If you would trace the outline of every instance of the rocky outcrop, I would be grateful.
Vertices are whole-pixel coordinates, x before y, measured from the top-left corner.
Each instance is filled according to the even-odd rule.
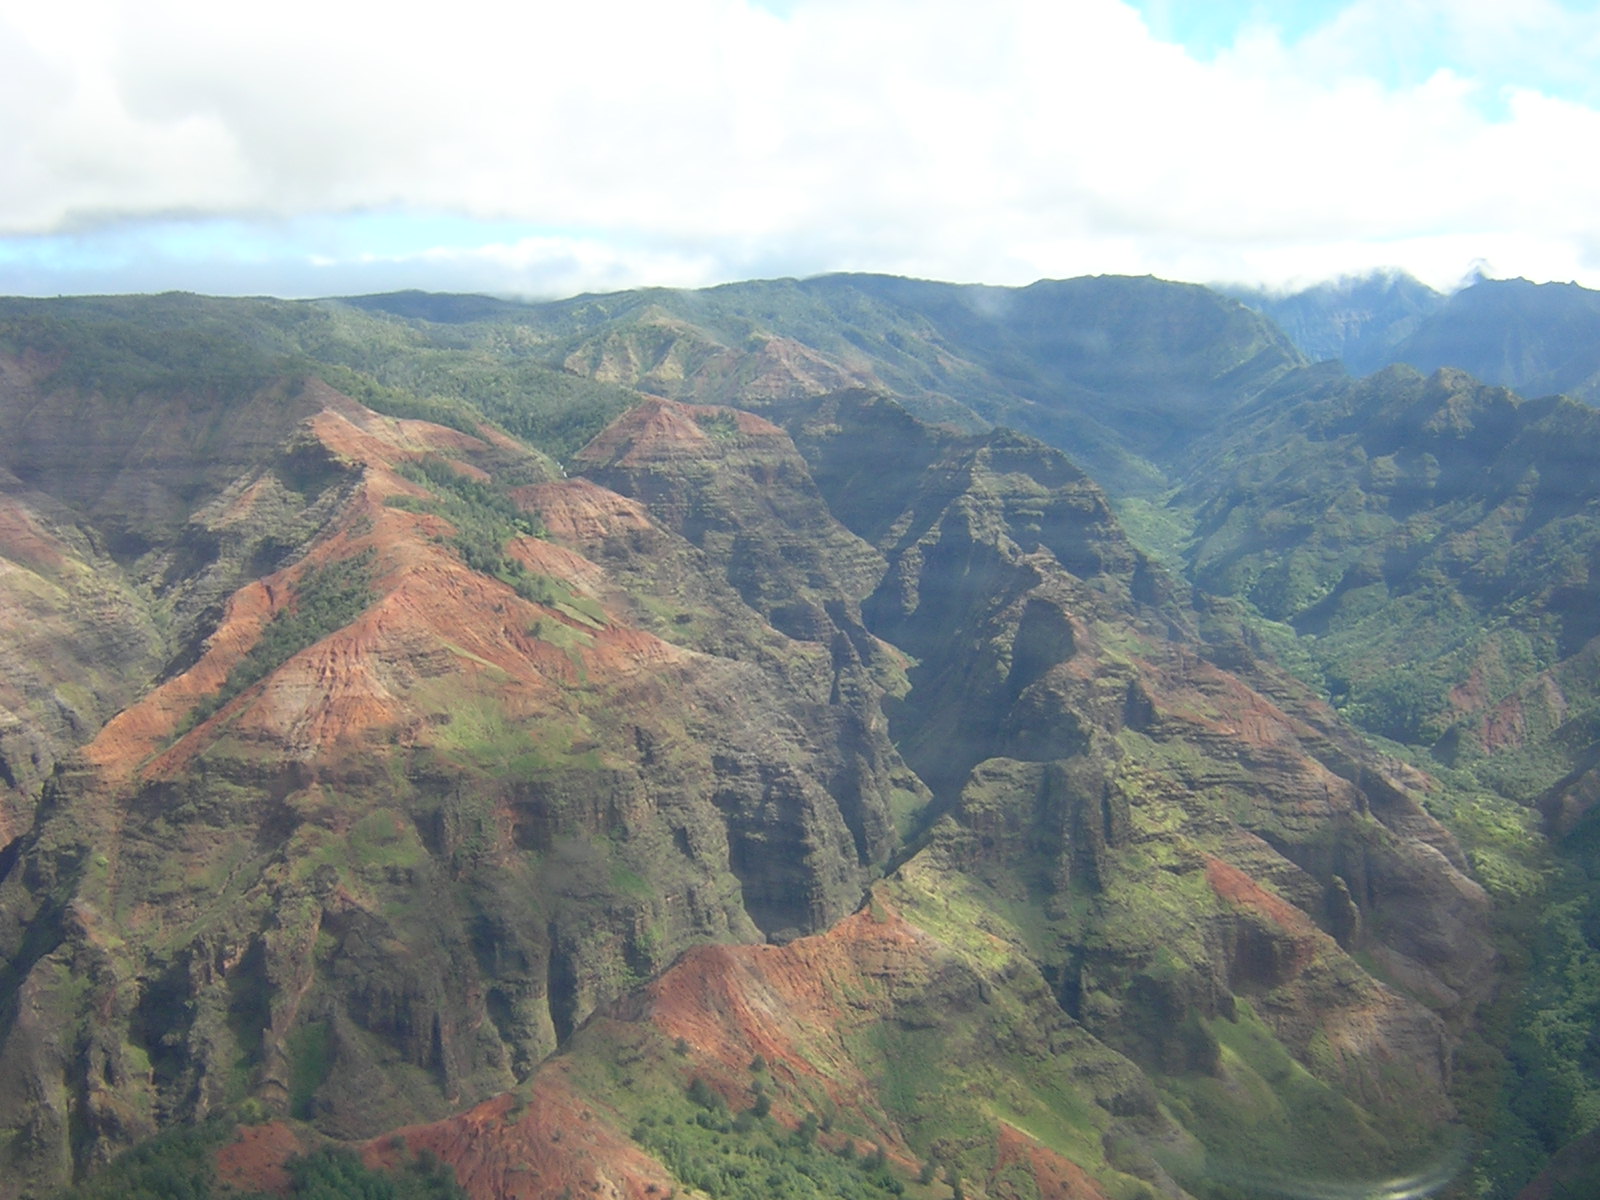
[[[1094,486],[1042,446],[996,435],[947,441],[941,456],[912,447],[907,460],[929,464],[902,477],[903,517],[875,525],[890,568],[865,609],[874,630],[916,657],[909,696],[895,713],[899,743],[946,813],[902,872],[916,871],[931,897],[976,888],[989,915],[1026,902],[1043,923],[1009,931],[1083,1028],[1133,1059],[1174,1102],[1194,1075],[1231,1079],[1230,1028],[1265,1027],[1284,1054],[1335,1094],[1411,1132],[1447,1118],[1452,1029],[1469,1019],[1492,977],[1485,893],[1466,876],[1460,849],[1401,781],[1405,774],[1362,750],[1318,701],[1231,642],[1207,642],[1176,588],[1126,543]],[[840,418],[834,435],[808,443],[816,462],[850,451],[851,421]],[[1190,1130],[1214,1146],[1218,1131],[1198,1115]],[[1378,961],[1387,982],[1377,982],[1351,955]],[[822,466],[819,478],[849,479]]]
[[[296,423],[328,403],[350,405],[315,381],[265,384],[243,398],[206,392],[138,397],[64,391],[54,385],[49,363],[33,358],[0,360],[0,409],[9,435],[0,450],[0,592],[8,601],[0,657],[6,665],[0,696],[0,784],[13,798],[12,833],[20,832],[40,785],[63,755],[91,738],[108,718],[154,684],[190,665],[230,592],[297,555],[347,496],[350,479],[336,455],[314,439],[291,436]]]
[[[887,742],[867,657],[893,657],[861,630],[858,603],[877,557],[837,526],[817,554],[785,634],[766,598],[759,524],[709,552],[623,498],[582,482],[518,485],[529,516],[571,535],[567,547],[514,534],[496,578],[461,561],[461,531],[504,510],[467,508],[450,476],[491,486],[497,469],[524,480],[533,468],[495,440],[375,415],[329,394],[328,403],[192,519],[218,528],[247,522],[284,489],[288,462],[324,463],[331,489],[314,493],[299,520],[322,522],[288,564],[233,592],[193,659],[109,722],[59,776],[0,884],[0,924],[14,1004],[95,976],[94,1009],[39,1002],[37,1024],[12,1019],[0,1047],[0,1085],[38,1130],[8,1143],[17,1179],[45,1182],[88,1169],[159,1123],[196,1118],[250,1096],[338,1137],[357,1137],[474,1102],[524,1078],[591,1014],[699,942],[794,936],[824,927],[856,907],[868,878],[896,844],[888,791],[920,787]],[[696,583],[682,595],[638,589],[641,577],[668,569]],[[695,502],[729,529],[742,518],[736,498],[709,494]],[[317,613],[353,598],[329,628],[286,641]],[[806,468],[790,447],[777,460],[804,498]],[[691,631],[727,625],[733,635],[698,645]],[[666,606],[645,625],[634,620],[641,599]],[[756,436],[788,444],[770,425]]]
[[[1201,1160],[1250,1173],[1311,1128],[1315,1170],[1395,1170],[1444,1123],[1452,1030],[1473,1013],[1487,964],[1483,900],[1451,839],[1412,795],[1412,779],[1360,747],[1324,707],[1224,632],[1125,538],[1102,493],[1066,457],[1018,434],[933,430],[861,392],[773,410],[795,430],[731,409],[647,398],[576,454],[569,478],[505,435],[382,416],[314,381],[126,406],[126,444],[151,447],[145,475],[101,444],[101,482],[55,486],[43,466],[17,492],[15,554],[114,563],[134,609],[160,595],[180,634],[153,680],[54,769],[26,826],[0,863],[0,1113],[11,1113],[2,1190],[40,1195],[154,1130],[252,1102],[312,1138],[400,1140],[448,1154],[482,1196],[574,1185],[634,1195],[668,1182],[630,1089],[675,1105],[694,1076],[735,1106],[753,1105],[753,1061],[777,1122],[882,1153],[908,1175],[932,1161],[999,1194],[1178,1194]],[[204,431],[220,449],[184,484],[178,448]],[[74,393],[64,408],[85,420],[97,401]]]
[[[586,477],[636,501],[661,528],[654,536],[626,521],[620,538],[605,532],[584,546],[635,593],[681,604],[661,631],[704,649],[768,663],[805,700],[803,727],[816,745],[834,747],[826,788],[854,843],[853,857],[862,868],[884,861],[898,840],[888,799],[895,790],[914,796],[922,790],[889,741],[879,705],[886,692],[902,686],[901,656],[867,630],[860,607],[883,573],[882,556],[833,518],[788,434],[759,417],[733,410],[650,400],[615,423],[575,457]],[[809,804],[783,776],[764,769],[753,777],[731,776],[719,796],[737,829],[771,829],[770,813]],[[744,878],[790,859],[761,834],[748,850],[736,850],[736,868]],[[819,928],[815,915],[788,927],[795,931]],[[755,613],[766,628],[741,616],[740,608]]]
[[[82,743],[156,675],[164,656],[164,640],[153,608],[63,505],[0,468],[0,745],[0,846],[12,843],[30,824],[35,798],[57,762]]]

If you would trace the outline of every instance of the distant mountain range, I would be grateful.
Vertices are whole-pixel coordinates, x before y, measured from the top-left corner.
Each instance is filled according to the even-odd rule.
[[[301,302],[169,296],[0,300],[0,1196],[315,1195],[323,1177],[411,1196],[868,1196],[1220,1200],[1407,1187],[1416,1195],[1537,1196],[1588,1186],[1600,1113],[1600,684],[1600,413],[1592,409],[1594,292],[1487,280],[1446,298],[1402,277],[1367,278],[1277,298],[1115,276],[1000,288],[842,275],[524,303],[419,293]]]
[[[1403,274],[1376,274],[1339,280],[1289,294],[1229,288],[1229,294],[1274,320],[1311,361],[1341,360],[1352,373],[1363,374],[1399,362],[1427,373],[1446,366],[1463,370],[1483,381],[1511,388],[1531,397],[1563,393],[1590,403],[1600,403],[1600,294],[1573,284],[1481,279],[1448,295],[1439,293]]]

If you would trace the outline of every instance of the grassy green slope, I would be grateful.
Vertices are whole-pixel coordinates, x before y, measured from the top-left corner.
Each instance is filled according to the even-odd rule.
[[[542,361],[681,399],[752,406],[856,383],[891,394],[918,416],[971,428],[990,422],[1010,425],[1066,448],[1103,480],[1143,489],[1159,486],[1160,472],[1150,464],[1173,448],[1173,436],[1209,421],[1301,360],[1275,327],[1241,305],[1203,288],[1144,278],[1104,277],[1042,282],[1020,289],[954,285],[870,275],[833,276],[740,283],[696,291],[649,289],[504,310],[451,326],[456,337],[521,337],[542,345]],[[403,295],[363,302],[398,312],[451,316],[454,308]],[[774,338],[801,351],[773,352]]]

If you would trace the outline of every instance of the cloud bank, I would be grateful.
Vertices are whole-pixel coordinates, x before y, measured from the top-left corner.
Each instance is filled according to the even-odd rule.
[[[301,0],[240,8],[182,1],[64,0],[53,7],[0,1],[0,291],[124,290],[163,286],[311,294],[406,285],[548,294],[644,283],[696,284],[753,275],[864,269],[1003,283],[1104,271],[1279,283],[1395,264],[1443,286],[1483,259],[1495,271],[1600,284],[1600,115],[1589,68],[1600,53],[1600,15],[1540,0],[1509,10],[1497,0],[1358,0],[1292,41],[1264,24],[1245,24],[1221,51],[1199,55],[1156,35],[1160,15],[1110,0],[999,0],[982,10],[944,0],[800,0],[773,10],[742,0],[506,5],[469,0],[431,9]]]

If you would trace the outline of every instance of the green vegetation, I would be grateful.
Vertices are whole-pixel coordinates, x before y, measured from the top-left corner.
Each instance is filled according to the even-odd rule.
[[[639,398],[636,392],[576,376],[551,363],[546,339],[529,335],[537,310],[509,304],[480,323],[430,324],[334,301],[295,302],[259,299],[227,299],[174,293],[159,296],[70,298],[44,302],[0,299],[0,348],[34,352],[57,364],[50,386],[127,398],[155,394],[247,395],[273,380],[315,375],[377,411],[399,417],[428,420],[475,435],[488,419],[559,459],[569,455]]]
[[[894,691],[889,720],[940,799],[899,782],[887,814],[916,843],[882,893],[947,950],[938,978],[904,985],[890,1019],[851,1034],[851,1062],[870,1074],[879,1111],[836,1113],[817,1096],[780,1095],[764,1071],[731,1112],[681,1043],[626,1116],[686,1185],[729,1196],[868,1195],[967,1179],[1025,1193],[978,1131],[1005,1120],[1134,1196],[1140,1189],[1107,1146],[1114,1102],[1153,1119],[1157,1100],[1212,1149],[1256,1173],[1296,1153],[1329,1170],[1345,1160],[1405,1167],[1390,1151],[1414,1133],[1375,1100],[1354,1106],[1327,1036],[1294,1056],[1257,1014],[1316,1002],[1283,993],[1227,1018],[1198,1016],[1229,989],[1272,988],[1216,969],[1285,952],[1270,930],[1230,911],[1202,867],[1239,835],[1301,864],[1305,878],[1263,875],[1269,891],[1314,910],[1317,888],[1350,875],[1368,933],[1383,937],[1382,884],[1358,885],[1400,842],[1372,815],[1314,831],[1318,798],[1268,794],[1269,756],[1239,747],[1235,700],[1212,668],[1257,656],[1286,666],[1354,723],[1436,777],[1425,803],[1453,830],[1493,900],[1510,980],[1459,1054],[1459,1105],[1487,1144],[1475,1186],[1484,1199],[1508,1197],[1552,1152],[1600,1122],[1600,871],[1584,830],[1552,847],[1536,810],[1595,766],[1600,724],[1593,572],[1600,558],[1594,414],[1559,401],[1517,401],[1449,375],[1433,382],[1399,369],[1364,382],[1307,369],[1274,331],[1208,292],[1148,280],[1068,281],[1003,292],[877,278],[840,277],[522,305],[421,295],[301,304],[178,296],[0,303],[0,345],[54,365],[50,386],[127,402],[162,393],[214,415],[243,395],[295,401],[312,374],[379,411],[488,436],[487,420],[564,460],[638,395],[605,377],[694,401],[753,403],[786,422],[804,409],[763,374],[796,340],[823,387],[865,369],[925,417],[1008,422],[1050,439],[1116,489],[1121,525],[1168,569],[1225,598],[1193,609],[1162,597],[1182,591],[1128,552],[1093,486],[1029,472],[1042,454],[1008,434],[940,479],[962,502],[941,512],[921,473],[949,443],[902,423],[899,437],[846,435],[863,464],[810,428],[814,478],[849,525],[888,553],[919,538],[931,574],[866,601],[868,634],[905,643],[872,668]],[[513,721],[494,693],[506,674],[477,658],[472,684],[451,673],[447,644],[443,671],[415,683],[420,745],[371,772],[383,801],[351,781],[283,801],[300,824],[259,842],[223,822],[263,793],[255,779],[145,794],[92,857],[30,858],[10,883],[82,869],[111,903],[79,891],[61,961],[37,966],[56,944],[29,927],[10,980],[54,971],[79,1020],[102,976],[84,966],[102,935],[138,979],[139,934],[202,892],[218,914],[248,888],[283,913],[332,879],[387,928],[348,943],[375,980],[401,952],[430,972],[446,960],[421,937],[419,874],[437,865],[461,893],[505,889],[471,936],[495,1028],[524,1072],[588,1005],[640,981],[702,930],[657,901],[667,895],[722,937],[749,915],[705,892],[705,845],[682,796],[713,789],[672,756],[675,737],[720,756],[719,713],[704,705],[624,737],[632,714],[582,681],[538,721]],[[706,654],[785,670],[818,700],[797,738],[826,741],[871,644],[785,639],[784,605],[852,606],[799,526],[732,525],[744,497],[703,489],[685,522],[710,529],[693,560],[603,563],[661,630]],[[472,455],[493,477],[439,454],[401,468],[430,495],[394,503],[441,517],[463,562],[550,611],[523,615],[533,636],[578,658],[607,617],[596,601],[522,565],[516,541],[540,533],[510,489],[553,474],[544,459],[496,440]],[[371,603],[370,558],[308,571],[202,718]],[[169,1041],[158,1075],[187,1053],[165,1019],[205,1020],[190,993],[253,934],[221,923],[191,950],[171,930],[200,928],[192,912],[162,932],[172,994],[147,986],[148,1025]],[[1232,668],[1281,706],[1331,773],[1347,778],[1344,738],[1268,665]],[[301,1025],[288,1043],[291,1113],[309,1120],[335,1073],[324,1018]],[[769,820],[789,794],[764,779],[759,810],[732,787],[714,802],[739,811],[749,893],[759,888]],[[996,613],[1033,588],[1072,615],[1070,635],[1032,643]],[[295,1184],[306,1195],[369,1195],[351,1162],[325,1154],[303,1160]],[[872,1136],[893,1122],[925,1159],[917,1185],[886,1169]],[[684,577],[737,552],[745,613]],[[204,1167],[175,1151],[151,1191],[201,1195]],[[965,589],[912,646],[915,606],[958,577]],[[715,441],[735,439],[738,422],[724,412],[700,421]],[[967,769],[993,752],[1020,758],[968,784]],[[875,744],[856,775],[897,771]],[[1056,787],[1041,764],[1093,766]],[[1406,1084],[1378,1073],[1371,1094],[1406,1096]],[[253,879],[245,854],[277,854],[266,877]],[[879,441],[913,447],[890,473]],[[914,650],[916,693],[894,664]],[[990,560],[1030,559],[1010,577]],[[1061,727],[1034,739],[1048,709]]]
[[[299,1119],[308,1119],[312,1115],[311,1106],[316,1092],[328,1078],[331,1067],[330,1028],[325,1022],[310,1022],[297,1026],[290,1035],[287,1047],[290,1065],[290,1114]]]
[[[287,1167],[293,1183],[291,1195],[295,1200],[466,1200],[466,1194],[455,1181],[453,1172],[430,1155],[422,1155],[410,1160],[395,1174],[387,1174],[369,1169],[350,1151],[331,1147],[291,1160]]]
[[[124,1153],[87,1182],[60,1193],[58,1200],[208,1200],[225,1195],[215,1182],[215,1154],[229,1139],[233,1128],[224,1120],[213,1120],[195,1127],[173,1127]]]
[[[1164,1091],[1175,1115],[1211,1149],[1203,1171],[1267,1176],[1291,1172],[1299,1178],[1332,1181],[1348,1176],[1353,1168],[1366,1178],[1408,1174],[1426,1165],[1426,1160],[1447,1148],[1442,1141],[1430,1146],[1439,1134],[1420,1119],[1411,1129],[1395,1123],[1401,1116],[1392,1112],[1381,1125],[1291,1056],[1245,1001],[1238,1001],[1234,1018],[1205,1021],[1203,1026],[1221,1048],[1220,1069],[1216,1075],[1189,1073],[1173,1077]]]
[[[823,1119],[809,1111],[798,1127],[789,1131],[770,1118],[770,1103],[759,1093],[750,1108],[733,1114],[720,1095],[696,1075],[688,1086],[683,1103],[657,1104],[638,1118],[630,1135],[662,1161],[682,1184],[702,1191],[715,1200],[833,1200],[838,1197],[900,1196],[907,1190],[906,1182],[888,1168],[881,1144],[859,1155],[854,1140],[842,1140],[830,1151],[818,1138]]]
[[[435,509],[457,525],[457,542],[472,569],[491,573],[510,536],[541,534],[534,517],[520,508],[501,484],[486,483],[472,477],[449,460],[433,453],[418,460],[402,464],[400,470],[403,475],[431,488],[438,501]]]
[[[632,1137],[661,1161],[684,1188],[700,1189],[716,1200],[825,1200],[909,1195],[933,1200],[947,1193],[918,1186],[893,1163],[883,1147],[881,1113],[840,1110],[814,1081],[780,1083],[759,1054],[731,1079],[715,1068],[702,1072],[690,1043],[682,1038],[671,1040],[649,1026],[595,1021],[577,1035],[567,1057],[573,1077],[587,1095],[615,1110]]]
[[[1480,1194],[1494,1198],[1511,1197],[1556,1151],[1600,1124],[1600,904],[1600,828],[1590,820],[1567,841],[1558,869],[1549,873],[1546,886],[1507,906],[1502,917],[1503,949],[1511,965],[1510,978],[1524,980],[1522,988],[1494,1006],[1483,1020],[1482,1042],[1469,1041],[1467,1062],[1489,1094],[1474,1098],[1474,1116],[1486,1142],[1475,1169]],[[1564,1194],[1587,1195],[1579,1187]]]
[[[126,398],[157,393],[251,392],[281,373],[285,358],[246,334],[250,322],[236,319],[246,314],[226,303],[177,293],[153,297],[73,299],[44,305],[12,300],[0,301],[0,348],[32,350],[59,364],[50,378],[50,386]]]
[[[638,393],[566,372],[539,329],[540,313],[536,306],[505,305],[485,310],[470,321],[429,322],[420,312],[385,312],[379,304],[320,301],[306,304],[294,316],[290,339],[305,368],[379,411],[392,415],[429,420],[474,433],[485,418],[557,459],[563,461],[622,412],[638,402]]]
[[[1584,581],[1600,544],[1594,475],[1565,445],[1593,445],[1600,427],[1591,411],[1562,400],[1522,401],[1458,375],[1431,379],[1398,368],[1355,382],[1319,369],[1289,377],[1253,410],[1250,422],[1205,434],[1187,483],[1171,503],[1194,516],[1194,536],[1184,551],[1190,576],[1207,590],[1245,600],[1257,616],[1297,634],[1298,674],[1326,692],[1347,719],[1380,736],[1413,746],[1441,746],[1447,759],[1500,754],[1504,747],[1480,747],[1470,718],[1552,669],[1598,629]],[[1591,672],[1558,674],[1566,704],[1592,705],[1595,689]],[[1538,740],[1554,729],[1536,706],[1527,712],[1528,732]],[[1460,724],[1464,703],[1476,709]]]
[[[351,558],[313,568],[300,578],[290,603],[273,617],[243,660],[231,670],[221,690],[196,707],[194,720],[201,721],[283,664],[289,658],[349,624],[371,604],[374,598],[371,586],[372,552],[365,551]]]
[[[319,376],[332,387],[376,412],[401,419],[426,421],[475,436],[480,434],[484,416],[462,400],[447,397],[421,396],[379,383],[371,377],[344,366],[321,363],[307,363],[304,370]]]
[[[1599,493],[1591,457],[1600,427],[1593,411],[1562,399],[1521,400],[1457,374],[1428,378],[1398,367],[1357,382],[1320,368],[1289,379],[1257,405],[1249,423],[1208,434],[1178,504],[1195,513],[1195,535],[1185,551],[1191,576],[1204,587],[1242,600],[1253,639],[1328,697],[1343,715],[1440,780],[1426,803],[1460,840],[1477,878],[1491,892],[1507,984],[1468,1034],[1456,1075],[1460,1104],[1484,1142],[1474,1173],[1481,1196],[1508,1198],[1561,1146],[1600,1123],[1600,1063],[1588,1049],[1600,1041],[1594,961],[1600,944],[1599,879],[1582,835],[1550,841],[1538,811],[1593,767],[1600,738],[1600,685],[1589,640],[1599,631],[1592,576],[1600,554]]]
[[[176,1126],[128,1151],[84,1183],[59,1193],[57,1200],[268,1200],[265,1193],[244,1193],[221,1184],[216,1177],[216,1153],[233,1138],[235,1126],[224,1118],[214,1118],[196,1126]],[[290,1160],[287,1167],[292,1182],[287,1196],[292,1200],[467,1200],[452,1171],[428,1154],[409,1159],[392,1175],[366,1167],[355,1154],[343,1148],[326,1148]]]
[[[419,503],[402,498],[391,500],[391,506],[435,512],[449,520],[454,530],[451,543],[469,568],[497,579],[513,588],[521,598],[557,609],[584,624],[600,629],[606,623],[603,609],[591,599],[576,594],[557,579],[530,571],[520,560],[507,553],[507,544],[516,537],[543,535],[536,518],[519,507],[503,487],[473,479],[441,456],[429,455],[415,462],[402,464],[401,473],[433,490],[434,500]],[[548,640],[570,642],[575,630],[550,628]]]
[[[1525,1015],[1512,1039],[1511,1052],[1520,1069],[1521,1085],[1511,1107],[1535,1131],[1547,1151],[1552,1152],[1600,1122],[1600,1048],[1595,1045],[1594,1031],[1600,1027],[1600,949],[1592,940],[1600,909],[1593,895],[1586,892],[1545,907],[1534,952],[1533,982],[1524,1004]]]

